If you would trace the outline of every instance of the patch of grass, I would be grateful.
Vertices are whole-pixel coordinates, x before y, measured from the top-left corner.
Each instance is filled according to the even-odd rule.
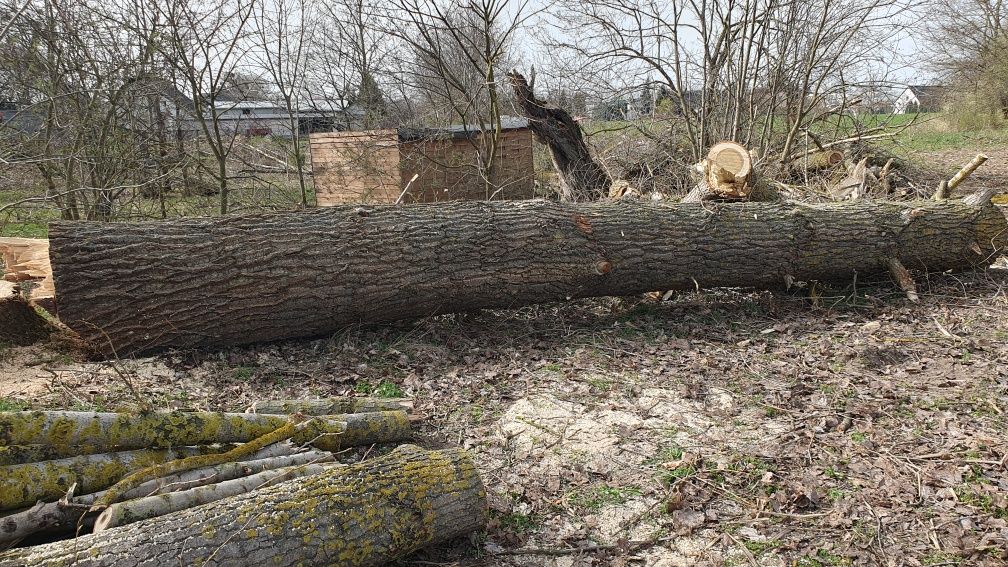
[[[379,384],[374,385],[369,381],[365,380],[361,380],[356,383],[354,390],[356,393],[367,396],[373,396],[383,398],[398,398],[403,397],[403,393],[399,385],[394,382],[386,380],[382,380]]]
[[[232,373],[235,379],[242,380],[248,380],[254,376],[255,370],[254,368],[245,366],[241,366],[233,369]]]
[[[682,459],[683,453],[683,449],[677,444],[673,442],[662,447],[656,452],[654,456],[646,460],[644,464],[661,466],[667,463],[671,463]],[[692,464],[681,464],[674,468],[661,467],[660,471],[657,477],[664,485],[671,485],[677,480],[695,475],[698,471],[696,467]]]
[[[607,392],[611,390],[612,385],[611,381],[603,377],[592,377],[587,379],[588,384],[593,388],[600,391]]]
[[[31,404],[25,401],[14,398],[0,397],[0,411],[21,411],[31,409]]]
[[[567,501],[569,505],[582,510],[597,511],[608,505],[623,504],[631,498],[641,495],[640,489],[631,486],[625,487],[618,487],[606,485],[596,485],[586,489],[573,491],[567,494]]]
[[[780,547],[780,541],[771,538],[770,540],[758,541],[751,540],[744,543],[745,547],[755,556],[759,556],[769,551]]]
[[[40,238],[46,238],[48,235],[48,221],[27,221],[23,222],[11,222],[3,224],[0,228],[0,236],[7,237]]]
[[[943,551],[934,551],[921,558],[922,564],[927,566],[940,565],[960,565],[963,561],[962,557],[954,553]]]
[[[996,506],[993,496],[981,492],[976,489],[971,482],[967,482],[959,486],[952,488],[958,499],[964,505],[971,506],[980,511],[996,518],[1004,519],[1008,519],[1008,508],[1000,507]]]
[[[513,513],[502,514],[496,517],[501,526],[510,531],[519,534],[529,533],[537,530],[539,526],[537,519],[530,515],[511,512]]]
[[[376,396],[380,398],[400,398],[404,396],[403,392],[399,385],[393,382],[386,380],[382,380],[380,384],[375,389],[373,393]]]
[[[824,474],[828,477],[835,480],[841,481],[846,479],[846,475],[831,465],[825,469]]]
[[[853,431],[850,436],[852,440],[856,442],[861,443],[867,440],[867,436],[865,433],[857,431]]]

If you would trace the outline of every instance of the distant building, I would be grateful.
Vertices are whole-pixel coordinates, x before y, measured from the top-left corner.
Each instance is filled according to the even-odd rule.
[[[28,134],[35,134],[41,129],[42,123],[42,118],[32,107],[20,104],[13,101],[0,101],[0,131],[6,134],[16,133],[21,135]]]
[[[291,124],[286,107],[280,103],[268,101],[222,101],[218,100],[215,105],[218,123],[222,131],[248,136],[269,136],[287,139],[292,138]],[[304,105],[294,111],[298,136],[306,136],[312,133],[340,131],[346,123],[348,114],[350,123],[359,118],[360,111],[354,107],[343,110],[328,109],[321,105]]]
[[[513,199],[531,198],[534,193],[533,138],[526,119],[506,118],[503,122],[494,157],[496,163],[489,180],[485,180],[476,166],[480,131],[471,126],[451,126],[443,128],[408,128],[311,134],[310,153],[316,195],[320,207],[346,203],[392,203],[400,199],[404,202],[428,202],[458,200]]]
[[[912,85],[906,87],[896,99],[893,106],[893,114],[902,114],[922,112],[934,112],[939,110],[949,91],[947,87],[938,85]]]

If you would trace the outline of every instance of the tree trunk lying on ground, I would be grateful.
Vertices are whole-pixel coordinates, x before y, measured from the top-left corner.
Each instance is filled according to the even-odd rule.
[[[406,411],[413,409],[413,400],[398,398],[345,397],[341,398],[275,400],[266,400],[253,402],[246,411],[250,413],[291,415],[297,413],[315,416],[401,410]]]
[[[329,470],[313,476],[292,480],[168,515],[82,537],[0,554],[0,567],[31,566],[111,567],[128,561],[136,565],[180,564],[185,565],[310,565],[363,566],[380,565],[422,547],[483,528],[488,518],[486,496],[477,470],[465,450],[428,451],[405,445],[388,455]]]
[[[99,515],[95,523],[94,531],[99,532],[115,527],[183,510],[236,495],[250,492],[268,485],[323,472],[327,467],[343,465],[302,464],[302,465],[267,470],[252,475],[158,495],[133,499],[112,504]]]
[[[202,412],[156,412],[126,413],[25,411],[21,412],[0,412],[0,445],[50,444],[57,447],[80,445],[107,450],[168,447],[222,443],[247,442],[273,431],[287,423],[285,416],[261,414]],[[402,410],[325,416],[295,435],[294,442],[301,444],[310,442],[320,449],[329,450],[351,446],[402,441],[410,438],[410,425],[407,415]]]
[[[108,444],[94,445],[49,445],[35,444],[33,445],[22,445],[0,446],[0,466],[30,463],[88,455],[98,454],[109,451]],[[300,450],[292,442],[277,444],[259,453],[261,459],[270,456],[292,455]],[[222,451],[230,449],[230,444],[212,449]]]
[[[632,295],[658,290],[728,287],[782,288],[796,281],[846,281],[888,271],[891,258],[910,268],[936,272],[990,265],[1004,244],[1008,222],[987,197],[978,201],[858,202],[815,205],[792,203],[674,204],[639,202],[560,203],[545,201],[462,202],[401,206],[350,206],[258,216],[110,224],[60,222],[50,225],[50,246],[61,319],[101,352],[123,354],[177,347],[215,347],[327,334],[353,325],[488,308],[509,308],[576,297]]]
[[[211,467],[188,471],[150,481],[124,493],[122,499],[127,500],[147,497],[171,491],[181,491],[255,474],[265,471],[311,463],[324,463],[333,461],[332,453],[316,451],[307,451],[302,453],[227,463]],[[0,518],[0,548],[37,532],[73,532],[82,516],[105,492],[101,491],[54,502],[40,503],[27,510]]]
[[[182,447],[175,449],[143,449],[81,456],[55,460],[0,467],[0,510],[12,510],[33,505],[40,500],[54,500],[64,496],[72,484],[76,483],[80,492],[87,493],[103,489],[113,484],[131,471],[180,458],[221,451],[220,447]]]

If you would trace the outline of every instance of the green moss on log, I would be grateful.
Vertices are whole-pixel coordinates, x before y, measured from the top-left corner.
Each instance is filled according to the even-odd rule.
[[[66,455],[72,446],[85,445],[104,451],[140,448],[161,448],[219,443],[247,442],[277,429],[287,422],[286,416],[207,412],[156,412],[122,413],[25,411],[0,413],[0,445],[47,445]],[[301,444],[317,439],[316,446],[327,450],[359,444],[394,442],[409,439],[409,422],[405,413],[400,411],[328,416],[296,434],[294,441]]]
[[[469,454],[459,449],[430,452],[406,445],[385,456],[300,479],[288,481],[193,508],[79,538],[0,554],[0,567],[31,565],[41,567],[94,567],[164,564],[168,557],[173,565],[256,565],[289,566],[299,565],[370,566],[382,565],[422,547],[483,528],[488,518],[484,487]]]
[[[0,467],[0,510],[10,510],[30,506],[39,501],[52,501],[63,497],[72,484],[77,483],[77,494],[86,494],[107,488],[131,472],[137,470],[184,457],[222,451],[221,447],[204,446],[173,449],[146,449],[89,455],[62,459]]]

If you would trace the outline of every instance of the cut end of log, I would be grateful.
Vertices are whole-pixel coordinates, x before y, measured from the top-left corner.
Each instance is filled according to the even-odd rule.
[[[748,182],[752,172],[752,158],[746,148],[734,142],[726,141],[715,145],[709,150],[707,158],[707,171],[708,183],[714,192],[726,196],[745,197],[749,192]]]
[[[7,285],[0,286],[0,342],[20,346],[28,346],[48,338],[55,329],[49,322],[38,313],[33,305],[21,297],[17,285],[6,282],[0,282]]]

